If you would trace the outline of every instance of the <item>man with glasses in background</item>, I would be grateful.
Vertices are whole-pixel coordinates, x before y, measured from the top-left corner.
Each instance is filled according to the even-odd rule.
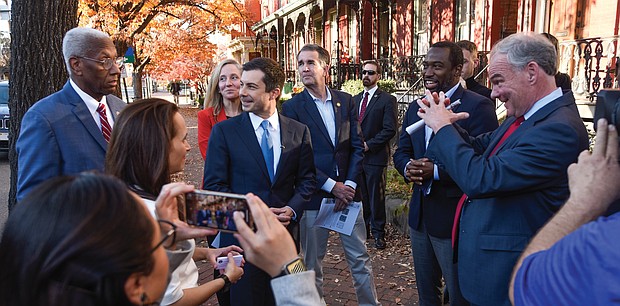
[[[63,55],[70,79],[61,90],[35,103],[25,114],[22,121],[20,134],[16,146],[18,157],[18,181],[17,200],[21,200],[32,188],[49,178],[64,175],[70,175],[89,170],[103,171],[105,155],[115,118],[125,105],[123,101],[112,94],[116,92],[123,58],[118,58],[114,43],[106,33],[88,28],[75,28],[67,32],[63,40]]]
[[[381,90],[377,85],[381,75],[381,68],[375,59],[363,62],[362,80],[365,89],[353,98],[363,136],[364,154],[360,184],[367,238],[371,232],[377,249],[386,249],[385,234],[386,213],[385,206],[386,171],[390,155],[390,141],[396,135],[397,125],[397,112],[396,98],[390,94]]]

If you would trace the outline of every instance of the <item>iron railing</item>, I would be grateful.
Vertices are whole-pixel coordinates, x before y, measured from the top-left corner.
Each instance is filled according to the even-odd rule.
[[[560,43],[560,61],[559,70],[570,75],[572,79],[572,88],[574,93],[578,98],[583,97],[591,103],[593,103],[599,90],[606,88],[619,88],[618,71],[620,68],[620,53],[618,50],[619,36],[615,36],[578,39],[580,40],[565,41]]]

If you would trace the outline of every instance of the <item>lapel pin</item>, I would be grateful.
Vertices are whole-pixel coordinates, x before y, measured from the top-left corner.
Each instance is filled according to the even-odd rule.
[[[115,113],[116,115],[117,116],[121,113],[118,111]]]
[[[336,107],[340,107],[341,105],[338,101],[336,104]]]

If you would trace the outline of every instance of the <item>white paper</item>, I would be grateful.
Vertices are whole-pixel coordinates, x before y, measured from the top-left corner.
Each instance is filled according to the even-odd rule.
[[[362,206],[362,202],[351,202],[344,210],[336,212],[334,211],[335,203],[335,199],[327,198],[322,200],[321,206],[316,219],[314,225],[323,227],[327,229],[336,231],[347,235],[351,235],[355,223]]]

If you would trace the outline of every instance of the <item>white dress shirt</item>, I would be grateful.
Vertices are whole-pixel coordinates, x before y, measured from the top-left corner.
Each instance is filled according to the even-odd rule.
[[[279,119],[277,109],[269,118],[265,119],[258,116],[251,112],[248,113],[258,141],[260,146],[261,141],[264,131],[260,124],[265,120],[269,121],[268,129],[269,131],[269,135],[272,141],[273,145],[274,163],[273,168],[274,178],[275,176],[282,150],[281,141],[281,137]]]

